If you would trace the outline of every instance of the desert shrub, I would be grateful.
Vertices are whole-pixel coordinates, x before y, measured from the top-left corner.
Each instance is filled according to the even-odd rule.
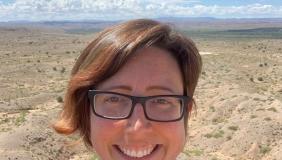
[[[261,77],[256,78],[259,80],[257,81],[263,81],[263,78]]]
[[[222,117],[215,117],[217,118],[213,118],[212,121],[213,124],[216,124],[225,122],[225,119]]]
[[[252,119],[257,118],[257,115],[251,115],[250,118]]]
[[[269,111],[278,112],[276,108],[275,107],[272,107],[267,109]]]
[[[259,64],[259,67],[263,67],[263,64]]]
[[[62,67],[61,72],[62,73],[64,73],[66,69],[64,68],[66,67]]]
[[[213,106],[211,106],[210,109],[212,112],[215,112],[215,107]]]
[[[212,138],[214,136],[210,133],[208,133],[203,136],[207,138]]]
[[[90,160],[99,160],[99,157],[95,154],[93,154]]]
[[[265,121],[271,121],[271,118],[269,117],[264,118]]]
[[[271,151],[271,148],[269,146],[263,145],[258,147],[260,148],[260,153],[265,154]]]
[[[258,108],[260,109],[256,109],[256,111],[265,111],[265,109],[263,108]]]
[[[222,130],[221,130],[214,132],[205,134],[204,137],[211,138],[219,138],[223,137],[224,133],[224,131]]]
[[[15,124],[16,126],[20,126],[24,121],[25,123],[26,118],[25,120],[26,115],[26,111],[22,111],[19,116],[19,118],[18,116],[15,120]]]
[[[237,126],[230,126],[227,128],[233,131],[236,131],[240,128]]]
[[[56,98],[57,102],[62,103],[63,102],[63,98],[60,96]]]
[[[216,138],[218,138],[223,137],[224,133],[224,131],[222,130],[217,131],[219,132],[214,133],[213,137]]]
[[[204,151],[203,153],[203,150],[199,149],[196,149],[188,150],[186,149],[182,152],[188,156],[199,156],[203,155]]]

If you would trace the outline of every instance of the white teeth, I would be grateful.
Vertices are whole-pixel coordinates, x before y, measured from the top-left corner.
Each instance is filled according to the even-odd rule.
[[[120,146],[118,146],[122,152],[128,156],[133,157],[139,158],[149,155],[153,150],[155,146],[151,145],[147,146],[146,148],[135,150],[137,149],[131,149]]]

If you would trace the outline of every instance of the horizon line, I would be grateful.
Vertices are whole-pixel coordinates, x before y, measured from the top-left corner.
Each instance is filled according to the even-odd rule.
[[[123,19],[110,20],[102,19],[76,19],[78,20],[72,19],[52,20],[10,20],[4,21],[0,20],[0,23],[7,23],[26,22],[35,23],[46,22],[89,22],[93,21],[102,22],[112,22],[125,21],[135,19],[152,19],[156,20],[169,19],[203,19],[222,20],[263,20],[267,19],[282,20],[282,17],[236,17],[228,18],[214,17],[204,16],[201,16],[197,17],[167,17],[149,18],[141,18]]]

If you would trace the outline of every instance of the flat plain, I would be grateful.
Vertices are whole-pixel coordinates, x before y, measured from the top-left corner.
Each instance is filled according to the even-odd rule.
[[[203,27],[199,31],[195,26],[186,30],[184,25],[179,25],[182,32],[191,37],[197,45],[202,55],[204,65],[195,95],[197,106],[189,120],[188,139],[187,145],[178,160],[237,160],[241,159],[262,160],[281,160],[282,142],[282,36],[281,22],[274,25],[267,23],[241,23],[234,25],[229,24],[224,27],[213,26],[209,29]],[[56,134],[50,126],[56,119],[62,108],[62,103],[72,67],[80,53],[95,36],[95,32],[104,27],[103,25],[85,30],[78,28],[71,24],[60,26],[48,24],[33,25],[13,24],[0,24],[0,141],[0,160],[13,159],[29,160],[34,159],[46,160],[57,159],[63,160],[68,159],[76,160],[81,159],[98,159],[95,155],[84,147],[78,135],[63,136]]]

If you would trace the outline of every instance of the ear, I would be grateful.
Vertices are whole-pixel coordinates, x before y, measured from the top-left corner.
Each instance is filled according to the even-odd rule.
[[[188,107],[187,109],[189,115],[190,114],[191,114],[193,108],[194,100],[193,98],[188,104],[187,108]]]

